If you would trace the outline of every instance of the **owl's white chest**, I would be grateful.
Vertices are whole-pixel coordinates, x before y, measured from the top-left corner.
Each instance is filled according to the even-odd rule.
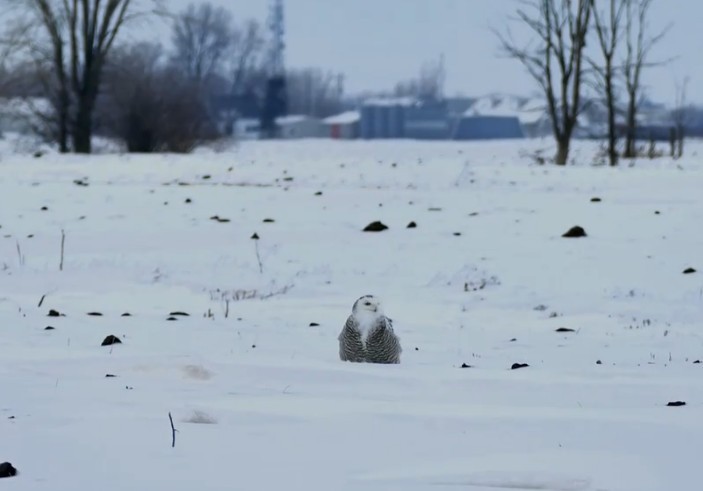
[[[372,313],[367,314],[365,313],[361,313],[356,315],[358,323],[357,327],[360,333],[361,340],[365,347],[369,336],[373,328],[378,324],[379,318],[378,314]]]

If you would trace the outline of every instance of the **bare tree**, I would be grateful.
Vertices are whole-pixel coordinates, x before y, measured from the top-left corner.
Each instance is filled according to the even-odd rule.
[[[161,45],[148,43],[140,43],[135,45],[120,48],[114,54],[106,68],[106,82],[103,96],[98,103],[98,115],[107,129],[124,142],[129,152],[189,152],[199,144],[216,136],[208,113],[204,87],[169,62]]]
[[[675,88],[676,92],[675,97],[675,106],[672,112],[672,119],[674,124],[673,133],[671,140],[671,156],[675,158],[679,158],[683,156],[684,142],[686,131],[686,127],[689,122],[691,109],[688,105],[687,98],[687,91],[689,78],[685,77],[683,82],[676,82]]]
[[[598,79],[598,83],[603,89],[607,111],[608,129],[608,159],[611,166],[617,165],[618,160],[617,143],[615,82],[617,69],[615,57],[619,41],[622,35],[622,20],[624,15],[626,3],[622,0],[608,0],[609,4],[606,14],[596,7],[596,0],[592,0],[592,6],[595,28],[603,61],[602,65],[591,60],[591,65]]]
[[[173,63],[187,73],[192,80],[201,83],[209,80],[220,67],[233,41],[232,24],[232,17],[229,11],[222,7],[217,7],[208,1],[197,6],[191,3],[176,19],[173,29],[173,42],[174,48]]]
[[[396,84],[393,95],[402,97],[407,96],[428,99],[439,100],[443,98],[446,73],[444,61],[444,57],[442,55],[437,62],[427,62],[422,65],[417,77]]]
[[[13,28],[7,27],[0,33],[0,96],[5,96],[12,91],[18,79],[16,70],[20,63],[17,56],[23,49],[24,36],[23,31],[26,26],[16,27]],[[0,23],[5,23],[5,20],[0,15]]]
[[[249,20],[242,26],[232,26],[231,41],[227,57],[230,65],[231,87],[232,94],[238,95],[253,89],[252,85],[258,82],[261,71],[261,59],[265,45],[264,37],[259,23],[254,20]]]
[[[649,60],[652,48],[665,36],[668,28],[661,31],[655,35],[649,35],[649,29],[648,18],[652,0],[621,0],[626,4],[625,23],[626,53],[623,68],[627,96],[626,137],[624,157],[631,158],[636,156],[635,142],[636,138],[638,107],[642,98],[641,78],[643,69],[653,65]]]
[[[29,38],[30,51],[41,54],[37,57],[38,62],[50,65],[52,74],[50,82],[52,87],[51,96],[54,100],[59,131],[58,140],[62,151],[67,150],[69,132],[74,152],[90,153],[92,149],[93,117],[96,100],[100,92],[103,70],[112,47],[119,33],[130,20],[142,13],[138,11],[139,0],[7,0],[24,7],[29,14],[33,25],[39,28],[39,38]]]
[[[567,165],[571,140],[578,122],[578,118],[583,109],[581,93],[585,59],[584,49],[589,29],[592,7],[592,0],[523,0],[524,8],[517,9],[517,20],[530,29],[537,38],[537,45],[519,43],[512,39],[509,31],[506,35],[498,34],[504,52],[510,57],[520,61],[544,92],[557,148],[555,159],[556,165]]]
[[[306,69],[290,70],[287,74],[287,86],[289,110],[293,114],[302,114],[319,117],[326,117],[341,111],[343,102],[343,75],[314,68],[304,68]]]
[[[15,7],[22,6],[25,10],[13,20],[13,35],[20,39],[22,50],[28,61],[27,66],[31,66],[32,80],[40,87],[42,95],[51,105],[51,110],[35,107],[34,102],[26,92],[17,95],[24,96],[35,117],[33,127],[34,132],[45,139],[57,142],[60,152],[65,153],[69,151],[69,139],[71,132],[70,110],[71,100],[71,87],[67,67],[68,57],[65,46],[66,28],[66,20],[53,10],[53,4],[31,0],[26,3],[14,2]]]

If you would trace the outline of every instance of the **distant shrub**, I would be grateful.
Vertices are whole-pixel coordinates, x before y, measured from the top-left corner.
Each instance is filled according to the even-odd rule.
[[[189,153],[201,143],[217,138],[218,134],[208,112],[206,92],[201,85],[190,80],[185,73],[169,64],[160,46],[146,43],[122,50],[113,57],[106,73],[106,86],[100,102],[99,118],[106,132],[122,140],[129,152],[143,153],[162,152]]]

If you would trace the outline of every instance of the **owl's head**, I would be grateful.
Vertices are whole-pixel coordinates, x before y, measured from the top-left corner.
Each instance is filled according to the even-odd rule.
[[[365,295],[356,300],[353,306],[352,311],[354,315],[363,314],[367,314],[372,313],[378,315],[382,315],[382,306],[380,300],[372,295]]]

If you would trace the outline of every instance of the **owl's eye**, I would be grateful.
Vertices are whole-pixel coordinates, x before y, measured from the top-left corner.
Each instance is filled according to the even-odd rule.
[[[370,306],[372,304],[369,302],[365,302],[366,307],[367,306]]]

